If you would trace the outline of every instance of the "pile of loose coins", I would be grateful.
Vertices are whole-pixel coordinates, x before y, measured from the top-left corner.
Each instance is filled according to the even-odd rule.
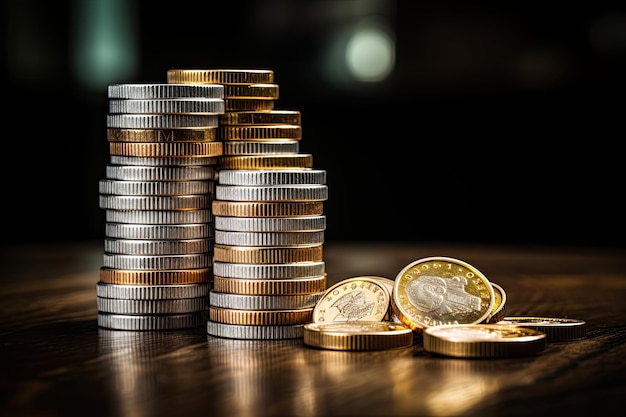
[[[341,281],[327,289],[314,310],[312,323],[305,325],[303,338],[305,346],[336,350],[379,350],[414,346],[414,336],[422,336],[424,351],[439,355],[466,358],[489,358],[534,355],[544,350],[547,343],[577,340],[586,337],[586,324],[583,320],[536,317],[505,317],[506,294],[503,288],[490,280],[474,266],[454,258],[438,256],[420,259],[410,263],[399,272],[394,280],[375,276],[352,277]]]

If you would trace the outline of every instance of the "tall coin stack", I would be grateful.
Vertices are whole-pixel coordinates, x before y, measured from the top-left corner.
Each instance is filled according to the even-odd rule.
[[[206,332],[213,336],[238,339],[286,339],[303,337],[303,325],[311,321],[313,309],[326,289],[326,276],[322,250],[326,220],[323,211],[323,203],[328,197],[325,170],[313,169],[312,155],[299,153],[299,144],[302,137],[301,115],[299,111],[274,109],[274,103],[278,98],[278,85],[274,83],[274,73],[270,70],[188,70],[173,69],[168,71],[168,83],[221,83],[225,88],[226,111],[220,118],[219,136],[224,145],[224,153],[219,159],[219,172],[212,208],[215,223],[214,268],[213,284],[209,296],[209,318]]]
[[[217,84],[195,85],[164,83],[160,84],[116,84],[108,86],[109,112],[107,119],[107,136],[110,152],[110,163],[106,167],[106,177],[99,182],[100,207],[106,210],[106,231],[104,245],[104,259],[97,288],[98,325],[103,328],[121,330],[168,330],[205,326],[208,316],[210,281],[213,271],[212,254],[214,242],[214,221],[211,210],[217,176],[219,157],[223,152],[223,144],[218,138],[219,116],[225,113],[224,86]]]

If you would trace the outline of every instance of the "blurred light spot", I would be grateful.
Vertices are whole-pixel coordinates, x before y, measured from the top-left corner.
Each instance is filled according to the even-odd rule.
[[[129,79],[136,74],[138,65],[137,36],[139,29],[134,18],[135,0],[76,0],[74,38],[76,43],[73,50],[73,68],[78,82],[88,89],[101,90],[109,84]]]
[[[537,89],[550,87],[557,83],[564,78],[567,68],[566,61],[562,54],[555,50],[532,50],[520,55],[516,62],[515,75],[522,85],[528,88],[532,88]]]
[[[358,81],[373,82],[378,82],[387,78],[394,66],[394,55],[395,49],[394,40],[386,30],[376,27],[366,26],[355,30],[348,41],[346,48],[346,64],[351,75]]]
[[[598,18],[592,22],[589,32],[589,40],[592,47],[599,52],[612,53],[626,51],[626,14],[611,13]]]

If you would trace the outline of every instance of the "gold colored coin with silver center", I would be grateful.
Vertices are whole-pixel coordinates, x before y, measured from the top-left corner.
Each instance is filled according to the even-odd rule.
[[[421,332],[425,328],[438,325],[463,324],[473,324],[482,322],[491,314],[495,300],[494,290],[490,282],[478,269],[467,263],[460,260],[448,257],[428,257],[411,262],[399,272],[395,280],[392,298],[392,306],[400,320],[414,331]]]

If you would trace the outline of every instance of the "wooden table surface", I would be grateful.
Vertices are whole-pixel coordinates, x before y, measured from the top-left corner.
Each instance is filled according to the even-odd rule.
[[[420,258],[437,255],[455,257],[473,265],[505,290],[507,316],[565,317],[586,320],[588,333],[584,340],[548,343],[546,350],[535,356],[491,359],[465,359],[438,357],[423,350],[419,336],[412,347],[372,352],[349,352],[312,349],[303,345],[302,339],[275,341],[234,340],[208,336],[205,328],[165,332],[123,332],[97,328],[96,285],[103,252],[102,242],[83,242],[74,244],[3,248],[0,260],[0,416],[92,416],[158,417],[163,416],[478,416],[484,417],[564,415],[626,416],[626,251],[618,249],[449,245],[421,243],[327,242],[323,248],[329,285],[352,276],[376,275],[393,279],[404,266]]]

